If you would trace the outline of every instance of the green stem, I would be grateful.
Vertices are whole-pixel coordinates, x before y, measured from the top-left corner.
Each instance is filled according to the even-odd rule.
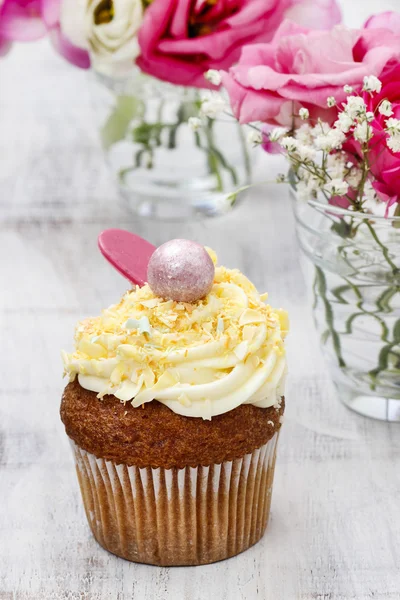
[[[217,185],[216,190],[223,192],[223,181],[219,166],[219,161],[214,149],[214,138],[212,129],[213,123],[212,119],[207,118],[207,124],[204,129],[206,137],[208,148],[208,161],[210,172],[214,174],[217,181]]]
[[[329,333],[331,336],[333,345],[338,361],[340,368],[347,366],[343,358],[341,348],[340,338],[335,328],[334,321],[334,314],[330,303],[327,297],[327,288],[325,275],[320,267],[316,267],[316,275],[318,292],[323,302],[325,310],[325,317]]]
[[[252,169],[251,164],[248,148],[244,134],[242,126],[238,125],[238,129],[241,146],[244,159],[246,178],[247,182],[250,182],[252,173]]]
[[[393,272],[394,275],[397,275],[399,273],[399,269],[393,262],[390,257],[388,248],[380,241],[374,229],[369,221],[367,219],[366,224],[371,234],[375,241],[380,247],[382,249],[382,253],[386,261],[391,268]]]

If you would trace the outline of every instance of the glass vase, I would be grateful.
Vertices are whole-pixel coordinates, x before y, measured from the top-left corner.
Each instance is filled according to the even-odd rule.
[[[189,117],[198,117],[204,91],[194,88],[177,86],[155,79],[136,70],[124,80],[116,80],[92,73],[93,98],[103,147],[109,164],[117,179],[121,192],[131,208],[142,217],[169,220],[187,220],[200,216],[217,216],[230,210],[233,205],[228,197],[229,193],[251,182],[251,167],[250,150],[241,128],[236,121],[227,115],[216,119],[205,118],[201,127],[195,132],[188,124]]]
[[[292,191],[298,238],[305,258],[304,264],[306,277],[312,296],[314,318],[331,374],[342,401],[350,408],[363,415],[389,421],[400,421],[400,218],[385,218],[346,210],[314,200],[304,201]]]

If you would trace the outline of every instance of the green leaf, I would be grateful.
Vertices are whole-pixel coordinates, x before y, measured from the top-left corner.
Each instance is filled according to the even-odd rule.
[[[349,304],[349,302],[343,298],[342,294],[345,292],[349,291],[352,287],[349,285],[343,285],[335,288],[331,291],[332,295],[335,297],[340,304]]]
[[[176,147],[176,138],[179,125],[178,123],[177,125],[171,126],[169,131],[168,140],[168,149],[175,149]]]
[[[124,139],[128,131],[129,126],[132,120],[143,115],[144,111],[143,102],[140,100],[131,96],[118,96],[115,107],[101,131],[101,138],[104,149],[107,150],[115,143]]]
[[[382,348],[379,354],[378,363],[378,367],[370,371],[369,373],[375,380],[379,374],[383,371],[387,370],[389,366],[389,358],[391,354],[396,354],[391,351],[397,345],[392,343],[387,345]]]
[[[393,310],[390,305],[390,301],[396,293],[400,291],[395,287],[389,287],[380,295],[376,302],[378,309],[385,313],[389,313]]]
[[[332,333],[328,330],[324,330],[326,331],[321,335],[321,344],[324,345],[326,344],[331,334]]]
[[[400,319],[398,319],[395,324],[393,330],[393,336],[394,340],[396,343],[400,343]]]
[[[343,238],[350,238],[354,237],[354,232],[352,226],[343,219],[339,219],[341,220],[334,223],[333,222],[332,228],[332,232],[333,231]]]
[[[326,279],[323,271],[318,266],[316,268],[317,289],[324,305],[326,324],[331,337],[334,350],[336,354],[339,366],[343,368],[346,364],[343,358],[341,348],[340,338],[335,328],[334,321],[334,314],[330,303],[327,297],[327,288]]]

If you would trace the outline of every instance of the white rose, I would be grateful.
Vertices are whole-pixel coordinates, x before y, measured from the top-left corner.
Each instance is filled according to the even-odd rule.
[[[140,51],[137,38],[138,31],[142,23],[144,10],[142,0],[62,0],[61,11],[61,28],[66,37],[75,45],[89,51],[93,68],[97,71],[107,75],[122,76],[132,68],[133,63]]]

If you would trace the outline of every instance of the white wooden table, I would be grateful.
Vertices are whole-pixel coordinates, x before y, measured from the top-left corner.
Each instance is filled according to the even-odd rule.
[[[345,409],[336,396],[323,364],[308,308],[288,198],[283,188],[273,185],[262,188],[232,214],[222,219],[185,225],[139,222],[125,207],[104,164],[93,121],[85,74],[69,67],[51,52],[45,42],[34,46],[20,47],[0,63],[0,522],[0,600],[45,599],[224,600],[399,600],[400,592],[400,427],[363,419]],[[290,377],[288,382],[286,420],[281,439],[270,524],[263,541],[242,555],[219,564],[194,568],[159,568],[128,563],[105,552],[93,539],[86,523],[67,439],[57,413],[62,389],[60,348],[71,348],[74,322],[117,300],[126,287],[124,280],[105,263],[96,248],[96,237],[101,229],[112,226],[131,229],[157,244],[177,236],[195,239],[216,249],[223,264],[240,267],[262,290],[269,290],[271,303],[289,308],[293,327],[289,340]],[[357,23],[372,10],[394,8],[399,0],[360,2],[347,9],[348,22]],[[268,177],[283,168],[276,160],[263,165]]]

